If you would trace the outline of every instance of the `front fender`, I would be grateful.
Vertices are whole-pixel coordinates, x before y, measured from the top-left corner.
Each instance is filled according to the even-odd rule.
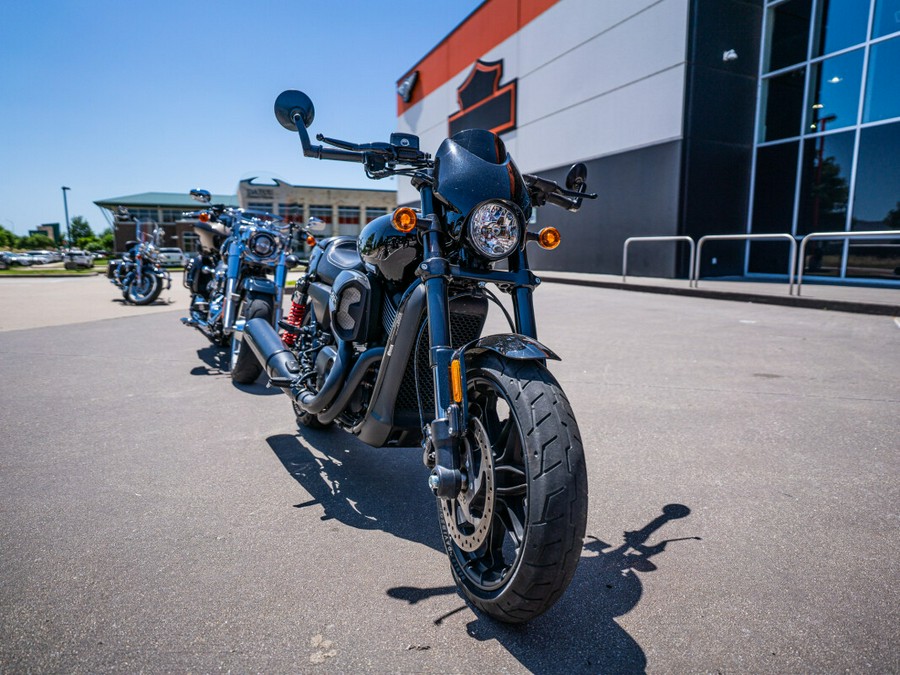
[[[271,280],[266,278],[252,277],[247,277],[243,282],[243,287],[246,291],[251,292],[271,295],[275,296],[277,291],[275,283]]]
[[[535,339],[519,334],[508,334],[492,335],[479,338],[457,349],[453,359],[459,358],[463,360],[468,356],[476,356],[487,351],[493,352],[510,359],[519,360],[561,360],[557,354]]]
[[[561,360],[557,354],[535,339],[524,335],[512,333],[486,336],[467,343],[454,352],[451,362],[451,372],[447,375],[453,380],[453,361],[459,361],[459,387],[462,400],[454,400],[460,411],[468,411],[467,390],[467,364],[483,353],[492,352],[503,358],[515,360],[529,360],[538,361],[543,365],[547,359]],[[457,434],[462,435],[466,433],[468,423],[467,414],[461,414],[455,425],[458,429]]]

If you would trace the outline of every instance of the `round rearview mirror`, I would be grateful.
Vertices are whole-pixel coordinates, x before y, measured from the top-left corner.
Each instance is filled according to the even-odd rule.
[[[191,189],[190,194],[191,198],[195,200],[205,204],[209,204],[211,200],[211,195],[209,191],[204,189]]]
[[[584,163],[577,163],[571,167],[566,177],[566,188],[573,191],[583,192],[586,188],[587,168]]]
[[[277,97],[274,108],[276,118],[283,127],[291,131],[298,131],[297,120],[301,120],[306,129],[313,123],[315,113],[313,103],[309,97],[301,91],[293,90],[286,90]]]

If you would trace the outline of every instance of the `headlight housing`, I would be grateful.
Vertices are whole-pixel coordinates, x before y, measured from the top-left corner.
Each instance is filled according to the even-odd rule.
[[[496,201],[488,201],[475,208],[469,218],[468,229],[468,239],[473,248],[482,256],[493,261],[507,257],[520,245],[522,228],[521,218],[517,211],[509,205]]]
[[[260,258],[266,258],[270,257],[276,253],[278,248],[278,243],[275,236],[269,232],[259,231],[252,234],[248,242],[248,248],[253,254]]]

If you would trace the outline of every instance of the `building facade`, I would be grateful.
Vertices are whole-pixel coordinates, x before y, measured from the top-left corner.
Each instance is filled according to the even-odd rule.
[[[324,236],[339,235],[358,235],[363,225],[371,220],[396,208],[397,194],[396,190],[356,189],[291,185],[276,179],[274,184],[256,184],[252,178],[239,182],[237,198],[242,208],[278,214],[288,222],[307,222],[311,216],[326,222]]]
[[[150,236],[155,225],[159,224],[164,232],[161,246],[181,248],[185,252],[197,251],[198,239],[193,230],[193,221],[184,217],[183,212],[196,211],[202,208],[201,204],[191,199],[188,193],[149,192],[94,201],[103,213],[114,233],[115,253],[125,252],[127,242],[142,239],[142,236]],[[212,195],[213,203],[238,206],[237,198],[233,195]],[[134,220],[130,222],[117,222],[116,213],[120,206],[126,208]]]
[[[564,239],[557,251],[530,250],[534,268],[607,273],[621,272],[623,240],[635,236],[786,233],[799,237],[811,231],[900,230],[900,131],[900,0],[487,0],[398,80],[398,130],[419,135],[423,149],[431,153],[453,131],[477,126],[498,132],[521,170],[562,181],[572,162],[587,163],[589,188],[600,195],[573,215],[548,206],[538,214],[538,223],[559,225]],[[900,239],[851,243],[830,242],[811,249],[804,274],[900,281]],[[786,275],[787,242],[713,242],[704,247],[703,275]],[[635,247],[627,267],[635,274],[687,276],[690,256],[684,245],[668,242]],[[397,201],[413,204],[416,193],[401,181]]]
[[[357,235],[365,223],[396,208],[396,191],[302,186],[295,186],[279,181],[274,184],[258,184],[249,179],[239,182],[237,195],[212,195],[212,203],[272,213],[281,216],[285,222],[306,222],[311,216],[325,221],[325,232],[320,236],[343,235]],[[151,192],[96,201],[114,230],[116,252],[123,252],[128,241],[140,239],[141,231],[149,235],[154,224],[161,224],[164,233],[162,246],[178,247],[189,253],[197,250],[198,239],[192,228],[194,221],[183,216],[183,212],[200,210],[203,206],[190,198],[188,194]],[[116,223],[115,214],[119,206],[126,207],[135,221],[123,223]]]

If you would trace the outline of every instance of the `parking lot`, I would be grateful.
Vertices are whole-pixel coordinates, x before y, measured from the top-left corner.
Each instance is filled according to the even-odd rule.
[[[296,431],[288,398],[262,384],[234,387],[206,339],[178,322],[188,300],[178,281],[152,307],[128,307],[105,278],[0,279],[0,436],[0,672],[196,671],[335,672],[897,672],[900,668],[900,595],[896,563],[900,528],[900,325],[894,318],[546,283],[535,294],[540,339],[563,357],[550,367],[571,399],[585,444],[590,493],[587,538],[579,569],[566,595],[548,613],[523,628],[500,625],[468,608],[452,584],[419,449],[371,449],[339,431]]]

